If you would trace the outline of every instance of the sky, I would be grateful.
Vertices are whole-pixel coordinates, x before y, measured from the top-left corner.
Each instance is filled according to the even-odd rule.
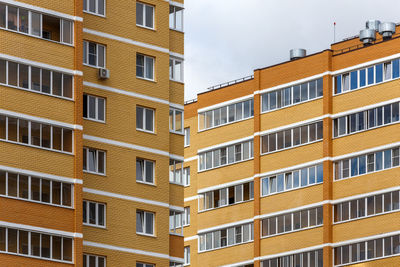
[[[185,34],[185,101],[195,98],[198,93],[206,91],[208,87],[254,74],[252,70],[289,60],[289,50],[293,48],[305,48],[308,55],[322,50],[329,49],[334,40],[333,25],[336,21],[336,41],[359,34],[359,31],[365,28],[365,22],[370,19],[377,19],[383,22],[387,21],[400,23],[400,0],[395,0],[185,0],[184,28]]]

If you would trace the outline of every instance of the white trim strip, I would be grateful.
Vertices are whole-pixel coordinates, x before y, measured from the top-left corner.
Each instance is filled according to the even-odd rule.
[[[244,224],[251,223],[254,221],[252,217],[251,219],[247,219],[230,223],[225,224],[216,226],[214,227],[206,228],[198,230],[198,234],[206,233],[209,232],[221,229],[229,228],[230,227]]]
[[[147,251],[135,249],[128,248],[110,245],[95,242],[87,241],[83,241],[83,245],[93,247],[107,249],[116,251],[142,255],[154,257],[166,259],[168,259],[171,257],[167,254],[165,254]]]
[[[3,165],[0,165],[0,170],[11,172],[24,174],[26,175],[39,177],[62,182],[74,184],[83,184],[83,181],[80,179],[71,178],[59,176],[54,175],[40,172],[33,171],[17,168],[7,166]]]
[[[245,179],[235,180],[235,181],[222,184],[205,188],[200,189],[196,192],[199,194],[220,189],[237,185],[242,184],[248,182],[250,182],[254,180],[254,175],[253,177],[243,178]]]
[[[184,162],[188,162],[196,160],[198,160],[198,155],[195,156],[187,158],[184,159]]]
[[[400,234],[400,230],[398,230],[396,231],[390,232],[378,234],[370,236],[354,239],[344,241],[333,243],[331,245],[332,247],[336,247],[345,245],[355,243],[366,241],[373,239],[377,239],[386,237],[394,235]]]
[[[266,93],[272,91],[278,90],[284,88],[289,87],[303,83],[318,79],[323,77],[324,76],[331,74],[331,72],[329,71],[327,71],[325,72],[311,76],[301,79],[283,84],[260,90],[255,92],[254,94],[261,94]]]
[[[249,260],[236,263],[226,265],[218,266],[221,267],[240,267],[248,264],[252,264],[254,263],[254,259],[250,260]]]
[[[177,262],[180,263],[184,263],[184,259],[182,258],[170,256],[169,259],[171,261]]]
[[[197,200],[199,198],[198,195],[196,195],[191,197],[185,198],[184,197],[184,202],[189,202],[190,201]]]
[[[167,0],[171,6],[172,5],[179,7],[184,8],[184,4],[182,3],[181,3],[174,1],[169,1]]]
[[[290,251],[283,252],[281,253],[264,256],[254,258],[254,261],[259,261],[271,259],[284,256],[306,252],[322,249],[325,247],[330,246],[331,246],[331,243],[326,243],[324,244],[319,245],[303,248],[299,249]]]
[[[3,221],[0,221],[0,225],[6,227],[15,228],[25,230],[33,231],[51,234],[57,235],[61,235],[66,237],[79,238],[83,238],[83,234],[81,233],[77,233],[64,231],[47,228],[33,226],[24,224],[20,224]]]
[[[169,205],[169,208],[176,211],[184,212],[184,207],[175,206],[173,205]]]
[[[379,190],[371,192],[355,195],[353,195],[348,197],[337,199],[330,201],[332,205],[344,202],[367,197],[375,195],[382,194],[389,192],[400,190],[400,186],[394,186],[396,187],[392,187]],[[344,220],[343,222],[345,222]]]
[[[83,71],[73,70],[48,64],[30,60],[24,58],[16,57],[11,55],[0,53],[0,58],[7,60],[16,62],[29,65],[32,66],[46,69],[60,72],[68,74],[73,75],[83,76]]]
[[[83,130],[83,127],[80,125],[66,123],[48,119],[34,116],[28,115],[21,113],[11,111],[2,109],[0,109],[0,114],[6,115],[9,116],[21,118],[37,122],[39,122],[53,125],[54,126],[61,126],[61,127],[73,129],[78,130]]]
[[[184,60],[184,55],[182,54],[170,51],[170,53],[169,51],[170,56],[174,57],[178,59]]]
[[[179,109],[183,111],[184,110],[184,106],[180,104],[173,103],[169,103],[169,106],[174,108]]]
[[[331,203],[331,201],[329,200],[319,202],[306,205],[290,209],[284,210],[282,210],[275,212],[265,214],[254,216],[254,220],[258,219],[262,219],[275,216],[281,215],[283,214],[295,212],[301,210],[319,207],[320,206]]]
[[[83,18],[82,17],[74,16],[64,13],[63,13],[48,9],[39,7],[34,5],[31,5],[24,3],[12,0],[1,0],[1,2],[16,6],[21,7],[32,10],[37,11],[41,13],[44,13],[55,16],[71,20],[83,22]]]
[[[118,41],[137,46],[165,53],[169,53],[169,49],[149,44],[122,37],[98,31],[86,28],[83,28],[83,32],[86,33],[101,37],[110,39]]]
[[[184,242],[190,241],[198,239],[198,235],[194,235],[194,236],[184,238]]]
[[[222,143],[215,145],[203,148],[197,151],[197,153],[201,153],[212,150],[223,147],[248,141],[253,140],[253,136],[248,136],[243,138],[230,141],[223,143]]]
[[[170,158],[176,160],[184,162],[182,161],[184,161],[184,157],[182,156],[177,155],[173,154],[169,154],[169,156]]]
[[[200,113],[211,110],[221,107],[230,105],[231,104],[240,102],[248,100],[253,98],[253,96],[255,95],[251,94],[249,95],[248,95],[237,98],[219,103],[217,103],[217,104],[202,108],[197,110],[198,113]]]
[[[394,142],[396,143],[392,143],[380,146],[367,149],[359,151],[346,154],[330,158],[330,160],[335,161],[336,161],[340,160],[357,156],[374,152],[382,150],[389,149],[395,147],[400,146],[400,142]]]

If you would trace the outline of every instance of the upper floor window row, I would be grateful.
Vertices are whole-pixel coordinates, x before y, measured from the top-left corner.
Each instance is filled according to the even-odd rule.
[[[73,130],[41,123],[18,118],[0,115],[0,140],[4,140],[43,148],[58,151],[68,152],[71,153],[73,149]]]
[[[219,230],[199,235],[199,252],[204,251],[222,248],[253,241],[254,239],[254,226],[252,222],[247,224],[241,225]]]
[[[334,137],[344,136],[353,133],[367,130],[392,123],[399,122],[399,105],[400,101],[395,103],[386,105],[364,111],[359,112],[337,118],[333,120],[333,131]]]
[[[199,154],[199,171],[215,168],[226,165],[232,164],[253,158],[254,154],[253,148],[254,144],[252,139],[251,141],[247,141],[229,146],[216,149],[206,152]]]
[[[103,45],[93,42],[87,41],[83,41],[83,64],[95,67],[105,68],[106,62],[106,47]]]
[[[154,6],[138,2],[137,1],[136,6],[136,25],[147,28],[152,29],[154,29]]]
[[[73,191],[73,184],[65,183],[27,175],[3,171],[0,170],[0,195],[25,200],[66,207],[72,207]]]
[[[295,267],[323,267],[323,250],[321,249],[319,250],[309,251],[290,255],[269,259],[262,261],[262,267],[276,267],[280,266]]]
[[[212,128],[249,118],[254,116],[254,103],[253,99],[248,100],[226,106],[208,111],[199,113],[198,115],[199,119],[199,130],[203,130]]]
[[[73,97],[73,76],[66,74],[41,68],[31,66],[10,61],[0,59],[0,84],[6,85],[35,92],[39,92],[59,97],[64,97],[70,99]]]
[[[183,31],[183,13],[184,9],[181,7],[170,5],[169,10],[169,25],[170,29],[178,30],[179,31]]]
[[[399,152],[400,148],[396,146],[396,148],[384,150],[349,158],[334,162],[334,179],[339,180],[361,175],[372,172],[379,171],[399,166],[400,157]]]
[[[273,110],[293,105],[310,100],[323,96],[323,82],[322,78],[315,80],[283,89],[278,90],[263,94],[262,97],[262,112],[272,111]]]
[[[400,209],[399,196],[400,191],[392,191],[394,192],[389,192],[358,199],[347,201],[340,203],[334,205],[334,222],[342,222],[361,218],[389,212],[398,210]]]
[[[83,254],[83,267],[106,267],[106,257],[102,256],[86,254]]]
[[[199,195],[199,211],[208,210],[244,202],[254,199],[254,182],[249,182],[247,183],[241,184],[224,188],[203,193]]]
[[[274,175],[269,176],[262,179],[262,196],[265,196],[294,189],[305,187],[310,185],[322,183],[323,181],[323,165],[319,164],[314,166],[308,167]]]
[[[265,154],[290,148],[322,140],[323,138],[323,121],[317,122],[301,126],[294,128],[281,131],[262,136],[261,139],[262,146],[261,147],[261,153]]]
[[[334,78],[335,83],[334,88],[334,93],[339,94],[343,93],[360,88],[392,80],[400,77],[399,59],[378,64],[365,68],[345,73],[339,75]]]
[[[97,15],[104,16],[105,14],[105,9],[106,5],[105,1],[107,0],[83,0],[83,9],[85,12]]]
[[[39,13],[25,9],[3,4],[0,4],[0,28],[2,28],[45,39],[67,44],[73,44],[73,23],[72,21],[52,16]]]

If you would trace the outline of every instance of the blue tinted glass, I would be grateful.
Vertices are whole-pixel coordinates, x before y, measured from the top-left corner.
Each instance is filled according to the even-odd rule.
[[[353,71],[352,73],[351,71],[351,88],[352,90],[357,88],[358,86],[358,73],[357,71]]]
[[[262,195],[264,196],[268,194],[268,178],[266,178],[262,180]]]
[[[374,82],[374,67],[370,67],[369,69],[368,67],[368,85],[373,84]]]
[[[269,110],[268,99],[268,95],[270,94],[263,94],[262,97],[262,110],[263,112]]]
[[[283,174],[279,174],[277,177],[278,181],[276,182],[278,182],[277,187],[277,191],[280,192],[284,190],[284,176]]]
[[[323,96],[323,79],[321,78],[317,80],[317,95],[318,97]]]
[[[317,183],[319,183],[323,181],[323,165],[321,164],[317,166]]]
[[[276,92],[273,92],[269,94],[270,108],[270,110],[276,109]]]
[[[383,64],[379,64],[377,65],[376,66],[376,71],[375,69],[376,77],[376,83],[382,82],[383,78]]]
[[[309,167],[309,184],[314,184],[316,179],[314,178],[316,178],[315,175],[315,167],[311,167],[310,169]]]
[[[306,186],[308,181],[306,180],[308,180],[307,177],[307,168],[305,168],[301,170],[301,186]]]
[[[376,152],[375,155],[375,166],[376,166],[375,170],[378,171],[382,169],[383,167],[383,153],[382,151],[380,152]]]
[[[377,124],[376,124],[377,126],[382,125],[383,121],[383,109],[384,108],[380,107],[378,108],[377,109]]]
[[[342,87],[341,89],[342,82],[341,75],[337,76],[336,75],[335,81],[336,89],[336,93],[341,93],[342,91]]]
[[[391,149],[389,149],[384,151],[384,167],[385,169],[390,168],[391,168],[392,164],[391,161],[392,157],[391,153]]]
[[[366,157],[364,156],[360,156],[359,159],[359,172],[360,176],[361,174],[365,174],[366,172]]]
[[[359,71],[360,75],[360,87],[362,87],[366,85],[366,71],[367,70],[363,69]]]
[[[396,103],[392,104],[392,122],[398,121],[399,119],[399,103]]]
[[[397,78],[400,77],[400,73],[399,68],[400,66],[399,61],[400,61],[399,59],[395,59],[395,61],[394,59],[392,63],[393,67],[393,78]]]
[[[293,103],[296,103],[300,102],[300,85],[297,85],[293,87]]]
[[[351,176],[355,176],[358,175],[358,158],[356,157],[357,158],[352,158],[351,161]]]
[[[294,173],[293,171],[293,188],[295,188],[299,187],[299,171],[295,171]]]

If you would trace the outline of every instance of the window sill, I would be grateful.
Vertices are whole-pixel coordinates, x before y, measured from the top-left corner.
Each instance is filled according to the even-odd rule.
[[[103,226],[86,223],[83,223],[84,227],[85,226],[96,228],[102,229],[106,230],[106,226]]]
[[[154,131],[149,131],[144,129],[136,128],[137,131],[150,134],[157,135]]]
[[[83,117],[84,120],[95,122],[105,124],[107,123],[104,121],[94,119]]]
[[[151,183],[138,180],[136,180],[136,184],[137,183],[150,186],[156,187],[156,184],[155,183]]]
[[[61,153],[67,155],[74,155],[73,152],[68,152],[57,150],[52,149],[38,146],[35,146],[30,144],[22,143],[14,141],[7,140],[1,139],[0,140],[1,141],[8,143],[19,145],[26,146],[28,147],[40,149],[48,151],[53,152]]]
[[[157,238],[157,236],[150,234],[143,233],[137,232],[136,232],[137,235],[146,237]]]
[[[88,11],[84,10],[83,9],[83,13],[89,14],[90,15],[94,15],[99,17],[106,18],[106,15],[104,15]]]
[[[86,170],[83,170],[84,174],[85,173],[96,175],[107,177],[107,175],[105,174],[94,172]]]
[[[0,197],[11,199],[19,200],[28,202],[40,204],[56,207],[69,209],[74,210],[75,208],[71,206],[66,206],[54,204],[40,201],[28,199],[17,197],[9,196],[0,194]]]
[[[148,27],[143,25],[137,24],[136,25],[136,26],[143,29],[150,30],[156,32],[156,29],[154,28]]]
[[[136,76],[136,78],[142,80],[151,82],[156,83],[157,83],[154,79],[144,78],[145,77]]]

